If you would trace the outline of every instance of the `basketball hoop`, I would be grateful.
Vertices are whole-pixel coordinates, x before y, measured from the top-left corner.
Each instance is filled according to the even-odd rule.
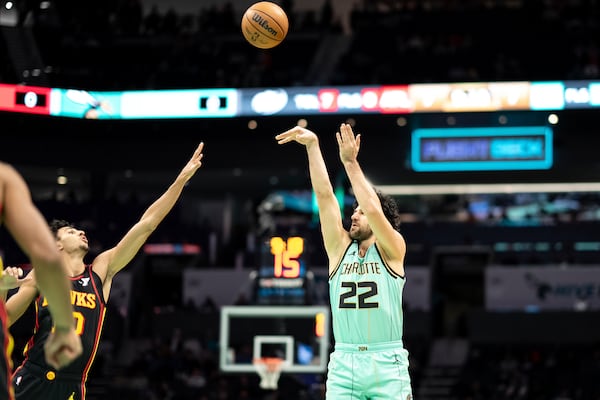
[[[278,388],[278,381],[285,363],[282,358],[274,357],[261,357],[253,360],[254,368],[261,379],[260,386],[263,389],[269,389],[273,390]]]

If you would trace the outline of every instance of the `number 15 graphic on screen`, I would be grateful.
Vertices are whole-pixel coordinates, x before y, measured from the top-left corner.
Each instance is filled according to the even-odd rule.
[[[274,257],[274,277],[279,278],[297,278],[300,274],[300,261],[299,259],[303,252],[304,243],[304,239],[300,237],[291,237],[287,239],[287,243],[282,237],[271,237],[270,244],[271,253]]]

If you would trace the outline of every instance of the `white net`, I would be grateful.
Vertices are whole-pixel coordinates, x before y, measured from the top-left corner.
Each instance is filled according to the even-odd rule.
[[[272,390],[278,388],[278,382],[285,363],[283,359],[275,357],[264,357],[253,360],[253,364],[257,373],[261,379],[260,386],[263,389]]]

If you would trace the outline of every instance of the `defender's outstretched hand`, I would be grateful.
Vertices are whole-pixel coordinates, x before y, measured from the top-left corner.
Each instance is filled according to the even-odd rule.
[[[293,141],[295,141],[305,146],[309,144],[317,141],[318,139],[315,133],[305,128],[299,126],[295,126],[297,127],[292,128],[287,131],[277,135],[275,138],[278,142],[278,144],[284,144]]]
[[[339,132],[336,132],[336,136],[339,148],[339,152],[341,161],[344,162],[353,161],[357,158],[360,147],[360,143],[361,135],[354,135],[352,128],[349,124],[341,124]]]
[[[193,155],[186,165],[182,170],[180,174],[186,178],[186,180],[190,179],[201,166],[202,165],[204,142],[201,142],[198,146]]]

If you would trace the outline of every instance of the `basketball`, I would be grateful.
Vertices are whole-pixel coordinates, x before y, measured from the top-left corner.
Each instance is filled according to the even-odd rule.
[[[258,48],[265,49],[273,48],[281,43],[287,35],[289,24],[287,15],[283,9],[278,5],[269,1],[261,1],[250,6],[245,12],[242,18],[241,25],[242,32],[246,40],[252,45]]]

